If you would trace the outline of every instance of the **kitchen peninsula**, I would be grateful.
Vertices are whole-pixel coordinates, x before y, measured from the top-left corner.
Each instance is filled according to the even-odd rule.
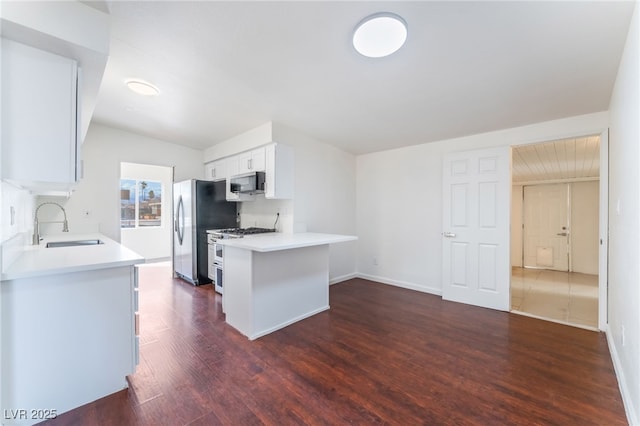
[[[67,234],[43,239],[38,245],[27,246],[22,254],[1,275],[2,373],[2,393],[4,409],[14,413],[26,413],[19,419],[21,424],[30,424],[44,420],[128,387],[126,376],[134,373],[138,359],[137,312],[138,298],[136,264],[143,263],[144,258],[101,234]]]
[[[323,311],[329,309],[329,244],[357,240],[354,236],[316,233],[271,233],[236,239],[220,240],[224,248],[225,290],[223,300],[227,323],[252,340],[265,335]]]

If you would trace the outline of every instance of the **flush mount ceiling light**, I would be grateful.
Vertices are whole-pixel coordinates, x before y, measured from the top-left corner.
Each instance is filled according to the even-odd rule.
[[[387,12],[381,12],[369,16],[364,19],[357,25],[353,35],[353,44],[356,50],[361,54],[368,57],[379,58],[387,56],[395,52],[402,47],[406,40],[407,36],[407,24],[401,17],[395,14]]]
[[[136,79],[131,79],[126,81],[126,84],[129,89],[138,94],[146,96],[156,96],[160,93],[159,89],[150,83],[142,80]]]

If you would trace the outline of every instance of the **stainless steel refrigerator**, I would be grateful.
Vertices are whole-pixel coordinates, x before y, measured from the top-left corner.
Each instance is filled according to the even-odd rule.
[[[177,276],[195,285],[210,283],[212,281],[208,277],[208,263],[207,230],[236,227],[237,213],[237,204],[226,200],[225,182],[212,182],[192,179],[174,184],[173,198],[174,220],[173,256],[174,270]]]

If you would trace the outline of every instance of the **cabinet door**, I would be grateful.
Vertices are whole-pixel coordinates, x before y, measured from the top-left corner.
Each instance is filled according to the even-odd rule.
[[[242,153],[236,156],[238,165],[238,174],[242,174],[259,171],[265,171],[265,148],[259,148],[254,150],[247,152]]]
[[[215,162],[215,170],[214,175],[215,175],[213,180],[218,181],[219,181],[223,180],[227,178],[227,161],[225,160],[219,160]]]
[[[270,144],[265,149],[265,198],[270,199],[293,199],[294,181],[294,165],[293,150],[288,146],[280,144]]]
[[[205,180],[213,181],[215,176],[215,162],[205,163]]]
[[[265,171],[265,147],[259,148],[251,152],[251,171]]]
[[[77,181],[78,147],[77,122],[77,96],[78,70],[76,61],[10,41],[2,38],[2,178],[27,183],[73,184]]]
[[[237,162],[237,170],[238,168],[237,174],[243,174],[251,172],[252,170],[251,166],[252,160],[251,152],[246,152],[241,154],[240,154],[235,157]]]
[[[205,164],[205,179],[212,181],[219,181],[223,180],[227,178],[227,170],[226,164],[227,164],[226,160],[220,160],[212,162]]]
[[[239,174],[239,169],[238,164],[239,166],[238,156],[234,156],[227,159],[227,171],[228,179],[226,179],[226,197],[227,201],[240,201],[239,194],[234,193],[230,191],[230,178],[235,175]]]

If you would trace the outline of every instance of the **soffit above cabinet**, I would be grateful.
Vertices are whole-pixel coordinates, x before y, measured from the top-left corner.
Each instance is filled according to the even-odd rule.
[[[110,42],[110,15],[81,3],[72,1],[62,2],[2,2],[2,15],[0,19],[1,36],[45,51],[76,60],[82,71],[81,80],[80,109],[80,140],[83,141],[96,105],[98,93],[108,59]]]

